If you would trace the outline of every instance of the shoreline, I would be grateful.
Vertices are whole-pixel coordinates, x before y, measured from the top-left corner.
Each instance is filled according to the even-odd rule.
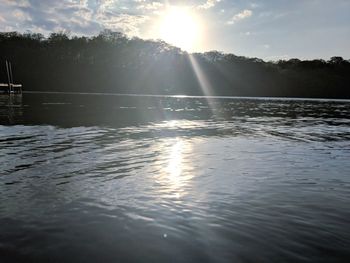
[[[274,97],[256,96],[258,97],[250,96],[212,96],[190,95],[182,95],[180,94],[176,95],[148,94],[137,94],[115,93],[105,93],[83,92],[72,92],[50,91],[23,91],[24,94],[50,94],[73,95],[80,95],[115,96],[139,97],[167,98],[187,98],[210,99],[234,99],[257,100],[274,100],[289,101],[287,100],[294,101],[331,101],[346,102],[350,102],[350,99],[346,99],[324,98],[314,98],[292,97]],[[8,95],[7,93],[2,95]]]

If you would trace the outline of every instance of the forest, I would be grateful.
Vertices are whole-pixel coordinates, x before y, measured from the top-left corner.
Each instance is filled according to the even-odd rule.
[[[298,97],[321,98],[350,98],[350,61],[339,56],[335,56],[326,61],[321,59],[307,60],[294,59],[274,61],[267,61],[257,58],[251,58],[214,51],[203,53],[189,53],[159,40],[145,40],[135,37],[131,38],[119,32],[105,30],[95,36],[71,36],[63,32],[52,33],[47,37],[37,33],[28,33],[8,32],[0,33],[0,83],[7,83],[6,75],[5,60],[11,61],[13,68],[15,83],[22,83],[25,91],[95,92],[105,93],[196,95]]]

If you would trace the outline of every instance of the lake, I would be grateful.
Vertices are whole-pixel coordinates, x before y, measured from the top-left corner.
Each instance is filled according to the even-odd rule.
[[[350,101],[258,98],[259,99],[239,98],[168,97],[44,93],[25,93],[22,98],[0,96],[0,262],[322,262],[350,262]]]

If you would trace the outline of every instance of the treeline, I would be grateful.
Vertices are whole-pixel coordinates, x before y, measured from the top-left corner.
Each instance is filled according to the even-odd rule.
[[[266,62],[257,58],[250,58],[228,54],[224,54],[216,51],[201,53],[189,54],[162,41],[143,40],[138,38],[129,38],[122,33],[106,30],[94,37],[70,37],[64,33],[53,33],[47,38],[40,34],[30,33],[21,34],[16,32],[0,33],[0,82],[6,82],[5,60],[12,61],[15,81],[23,84],[25,90],[40,91],[65,91],[127,93],[150,94],[222,95],[241,96],[273,96],[298,97],[350,98],[350,61],[339,57],[333,57],[327,61],[318,59],[314,60],[302,61],[298,59],[282,60],[275,62]]]

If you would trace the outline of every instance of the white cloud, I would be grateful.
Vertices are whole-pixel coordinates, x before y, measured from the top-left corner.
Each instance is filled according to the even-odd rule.
[[[96,21],[97,21],[104,27],[108,29],[110,29],[114,31],[120,31],[128,35],[133,36],[139,36],[140,34],[139,29],[140,31],[140,25],[141,25],[146,22],[149,18],[146,16],[137,15],[123,14],[114,15],[113,13],[102,13],[98,15],[97,14]]]
[[[130,36],[142,36],[141,28],[149,19],[148,15],[143,15],[142,9],[137,12],[136,5],[144,5],[144,10],[156,10],[156,8],[160,8],[163,4],[158,1],[152,1],[136,0],[134,5],[129,3],[122,5],[118,5],[119,0],[96,0],[95,4],[91,4],[90,0],[52,0],[48,1],[34,0],[0,0],[0,31],[8,31],[10,30],[22,32],[27,30],[35,32],[41,32],[46,35],[51,32],[60,30],[80,35],[80,34],[89,35],[95,34],[104,29],[109,29],[122,32]],[[126,8],[132,8],[131,12]]]
[[[126,34],[130,36],[140,36],[140,29],[141,25],[145,23],[149,18],[147,15],[143,15],[135,13],[136,12],[130,13],[128,11],[131,6],[127,5],[120,6],[116,4],[118,0],[99,0],[100,4],[96,10],[91,20],[95,21],[101,28],[105,28],[114,31],[119,31]],[[134,2],[138,4],[134,10],[134,11],[139,9],[137,7],[142,5],[142,9],[152,10],[157,8],[162,4],[156,1],[148,2],[144,0],[134,0]]]
[[[113,8],[114,6],[115,8],[116,1],[114,0],[99,0],[96,2],[100,4],[99,5],[98,9],[101,11],[105,11]]]
[[[137,6],[136,9],[141,10],[157,10],[162,7],[163,7],[163,3],[157,2],[150,2],[152,3],[148,3],[142,4]]]
[[[222,0],[207,0],[206,3],[205,3],[201,5],[197,6],[197,8],[202,9],[209,9],[213,7]]]
[[[253,12],[251,10],[247,9],[244,10],[239,13],[235,15],[228,21],[227,20],[227,24],[232,25],[236,22],[247,18],[252,16]]]
[[[17,20],[22,22],[25,21],[29,21],[31,20],[30,16],[26,13],[25,13],[18,9],[15,9],[12,13],[12,14]]]
[[[18,1],[10,0],[4,0],[4,2],[6,5],[20,7],[26,7],[30,6],[30,4],[28,0],[16,0]]]
[[[261,7],[263,5],[256,3],[252,3],[251,2],[250,7],[254,9],[257,8]]]

